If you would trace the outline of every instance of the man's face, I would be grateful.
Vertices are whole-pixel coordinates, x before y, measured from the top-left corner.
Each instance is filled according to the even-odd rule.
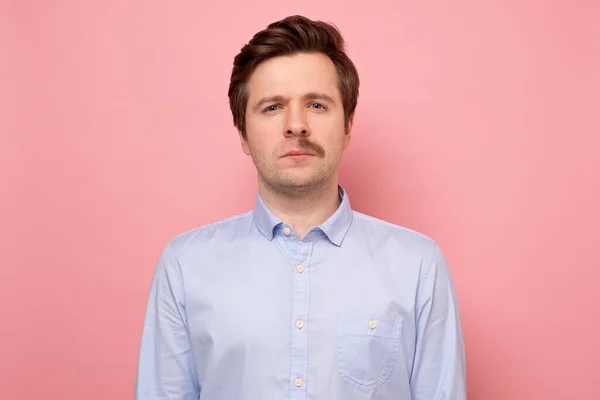
[[[242,139],[243,152],[252,157],[261,181],[272,189],[287,192],[307,191],[324,186],[337,176],[337,170],[343,151],[347,148],[350,138],[351,120],[346,132],[342,99],[338,87],[338,78],[333,62],[326,56],[319,53],[301,54],[277,57],[260,64],[250,78],[247,87],[249,96],[246,111],[246,124],[247,140]]]

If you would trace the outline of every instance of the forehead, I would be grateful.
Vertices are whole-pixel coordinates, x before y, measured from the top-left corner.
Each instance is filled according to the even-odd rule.
[[[334,64],[326,55],[319,53],[303,53],[290,56],[280,56],[264,61],[255,69],[248,82],[248,100],[249,104],[265,96],[272,96],[279,95],[293,97],[312,92],[322,92],[329,95],[335,99],[339,99],[338,78]]]

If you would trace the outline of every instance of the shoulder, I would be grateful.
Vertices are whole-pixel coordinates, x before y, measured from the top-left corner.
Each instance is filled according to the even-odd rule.
[[[248,232],[251,228],[252,212],[250,211],[244,213],[238,214],[210,223],[198,226],[190,230],[179,233],[170,240],[167,246],[174,255],[182,255],[191,251],[197,250],[210,247],[220,247],[224,244],[232,242],[235,238]]]
[[[354,218],[356,226],[365,231],[367,234],[379,237],[385,237],[399,241],[420,248],[429,249],[436,244],[435,240],[429,236],[421,232],[397,224],[355,211],[354,212]]]
[[[415,257],[419,259],[425,264],[429,264],[439,255],[440,250],[435,239],[421,232],[387,221],[362,213],[354,211],[354,224],[358,231],[364,236],[363,239],[372,242],[380,243],[378,247],[383,243],[388,247],[394,247],[396,252]]]

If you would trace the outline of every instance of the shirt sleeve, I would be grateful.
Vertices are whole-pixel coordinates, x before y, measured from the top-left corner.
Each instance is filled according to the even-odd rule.
[[[446,260],[439,247],[435,245],[430,267],[424,270],[417,298],[417,319],[416,350],[410,385],[413,400],[466,400],[466,376],[464,343],[457,300],[453,283]]]
[[[180,267],[169,244],[163,251],[160,256],[151,285],[143,327],[137,373],[135,393],[136,400],[198,400],[200,396],[200,389],[196,377],[187,326],[183,285]]]

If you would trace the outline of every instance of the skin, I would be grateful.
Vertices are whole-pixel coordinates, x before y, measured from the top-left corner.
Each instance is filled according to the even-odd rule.
[[[326,55],[319,53],[303,53],[290,56],[275,57],[260,64],[249,79],[247,86],[249,96],[246,111],[246,139],[240,134],[242,150],[251,157],[258,172],[258,189],[263,200],[275,215],[292,226],[300,239],[311,227],[321,224],[333,214],[339,205],[338,192],[338,168],[344,151],[349,145],[353,120],[352,115],[346,129],[342,99],[338,86],[338,79],[334,64]],[[290,151],[305,154],[291,156]]]

